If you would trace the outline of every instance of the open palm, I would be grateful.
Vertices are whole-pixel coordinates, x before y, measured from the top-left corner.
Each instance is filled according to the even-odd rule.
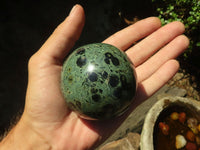
[[[174,22],[162,27],[159,19],[152,17],[142,20],[120,31],[103,41],[105,43],[111,44],[126,52],[128,56],[135,66],[138,80],[138,88],[134,103],[129,112],[118,118],[106,121],[90,121],[79,118],[75,113],[68,109],[60,90],[60,76],[63,62],[65,57],[78,39],[81,33],[84,23],[85,18],[83,9],[80,5],[76,5],[70,15],[58,27],[37,53],[32,56],[29,62],[29,78],[26,99],[25,109],[21,121],[32,129],[41,137],[47,141],[54,150],[92,149],[104,141],[110,134],[114,132],[132,110],[138,105],[154,93],[166,83],[177,71],[179,67],[178,62],[174,59],[186,49],[189,43],[187,38],[183,35],[184,29],[184,25],[179,22]],[[140,40],[142,40],[135,45],[132,44]]]

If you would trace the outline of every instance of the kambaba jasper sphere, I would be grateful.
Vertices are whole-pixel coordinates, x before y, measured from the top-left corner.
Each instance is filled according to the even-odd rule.
[[[136,92],[137,83],[136,78],[135,71],[132,64],[124,52],[111,45],[102,43],[96,43],[94,44],[89,44],[76,49],[68,56],[63,65],[61,76],[61,86],[62,92],[69,108],[78,113],[82,118],[91,119],[103,120],[108,119],[122,115],[129,107],[133,99]]]

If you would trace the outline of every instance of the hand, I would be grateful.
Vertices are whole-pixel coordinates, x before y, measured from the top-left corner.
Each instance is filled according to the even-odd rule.
[[[74,112],[68,109],[60,90],[60,75],[64,58],[78,39],[81,33],[84,23],[85,18],[83,9],[80,5],[76,5],[70,14],[58,27],[37,53],[32,56],[29,62],[29,78],[26,99],[25,110],[20,120],[16,126],[3,141],[0,146],[6,145],[11,138],[16,138],[19,147],[22,140],[22,145],[27,145],[23,141],[26,140],[29,145],[36,146],[44,144],[47,148],[55,150],[92,149],[104,141],[110,134],[114,132],[132,110],[164,85],[177,71],[179,67],[179,63],[174,59],[184,51],[188,47],[189,41],[183,34],[184,30],[184,25],[179,22],[174,22],[162,27],[159,18],[151,17],[140,21],[120,31],[103,41],[105,43],[111,44],[126,52],[128,56],[135,66],[138,79],[138,88],[134,103],[129,112],[118,118],[111,120],[102,122],[96,121],[90,121],[79,118]],[[133,45],[136,41],[138,44]]]

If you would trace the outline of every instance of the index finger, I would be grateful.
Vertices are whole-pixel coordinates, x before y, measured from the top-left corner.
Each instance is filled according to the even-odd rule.
[[[123,51],[127,49],[131,46],[137,41],[149,35],[159,28],[161,27],[161,23],[159,19],[155,17],[151,17],[144,19],[135,23],[136,24],[131,25],[128,27],[114,34],[102,42],[105,43],[110,44],[115,46]]]

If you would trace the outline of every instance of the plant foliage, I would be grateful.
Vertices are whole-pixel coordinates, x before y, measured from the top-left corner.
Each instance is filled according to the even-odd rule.
[[[180,21],[185,24],[186,31],[185,33],[190,39],[190,44],[189,48],[185,54],[184,53],[185,58],[187,58],[194,48],[200,47],[200,0],[152,0],[152,1],[154,4],[156,11],[156,15],[161,19],[162,25],[164,25],[173,21]]]

